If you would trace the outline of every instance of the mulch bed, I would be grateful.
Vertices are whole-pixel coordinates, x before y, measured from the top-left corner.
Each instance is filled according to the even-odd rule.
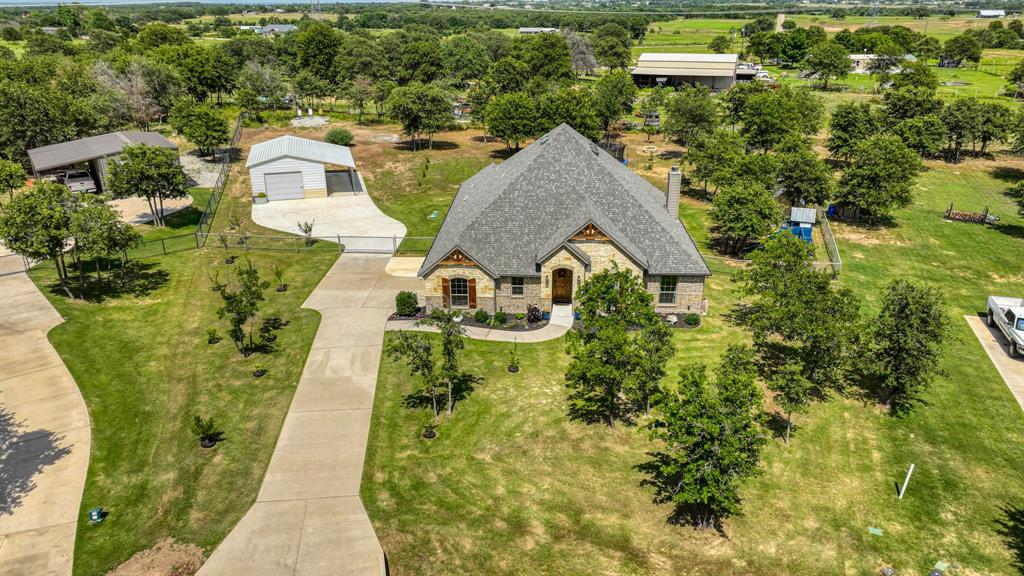
[[[478,322],[469,315],[464,315],[461,325],[500,330],[512,332],[527,332],[537,330],[548,325],[549,321],[544,320],[534,323],[528,323],[525,319],[518,320],[511,316],[505,324],[500,326],[495,326],[488,323],[482,323]]]
[[[669,327],[673,328],[690,329],[697,328],[703,323],[698,315],[698,323],[693,325],[685,323],[686,314],[676,314],[677,319],[676,322],[668,322],[667,317],[669,315],[661,315],[662,318]]]

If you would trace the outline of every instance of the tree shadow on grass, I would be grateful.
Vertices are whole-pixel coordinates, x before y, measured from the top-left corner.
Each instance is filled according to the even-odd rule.
[[[69,275],[68,286],[74,295],[89,302],[100,303],[112,298],[120,298],[128,295],[136,297],[145,296],[166,285],[170,277],[169,273],[158,266],[156,262],[129,261],[122,272],[118,264],[104,259],[100,264],[103,280],[97,280],[95,273],[95,263],[91,261],[83,263],[85,282],[85,292],[81,293],[81,278],[76,270],[69,267],[68,271]],[[67,296],[56,277],[51,283],[46,286],[51,293],[58,296]]]
[[[1010,183],[1016,183],[1024,179],[1024,170],[1009,166],[997,166],[990,169],[989,173],[993,178]]]
[[[992,228],[1004,234],[1020,239],[1024,239],[1024,225],[1018,224],[1010,224],[998,222],[991,224]]]
[[[489,156],[494,159],[506,160],[514,155],[518,150],[514,148],[501,148],[490,151]]]
[[[461,373],[453,379],[452,386],[453,410],[462,401],[468,398],[475,389],[476,385],[483,381],[482,377],[467,373]],[[402,401],[403,406],[410,409],[432,408],[433,404],[429,387],[423,387],[403,396]],[[447,406],[447,384],[441,380],[435,388],[435,392],[439,411],[444,412]]]
[[[1024,507],[1008,504],[999,508],[1004,516],[996,520],[998,534],[1004,538],[1006,545],[1012,553],[1015,567],[1020,574],[1024,575]]]
[[[23,424],[17,421],[12,412],[0,408],[0,517],[12,515],[23,505],[25,497],[36,488],[35,477],[47,467],[55,463],[70,453],[70,448],[61,445],[64,438],[49,430],[23,430]]]
[[[460,145],[455,142],[443,140],[435,140],[429,144],[426,139],[421,139],[415,143],[411,140],[403,141],[395,144],[394,149],[409,152],[420,152],[443,151],[459,149]]]
[[[707,523],[708,513],[706,506],[674,502],[673,498],[681,485],[682,479],[669,476],[662,471],[671,467],[671,458],[666,454],[659,452],[648,452],[649,461],[634,465],[634,469],[648,476],[640,482],[640,486],[653,488],[655,492],[652,501],[656,504],[672,504],[673,508],[666,520],[667,524],[682,526],[690,526],[696,528],[713,528],[722,538],[728,538],[720,521],[717,517],[708,527]]]

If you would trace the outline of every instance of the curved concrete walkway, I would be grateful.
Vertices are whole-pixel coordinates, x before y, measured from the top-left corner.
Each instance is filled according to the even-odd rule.
[[[358,495],[386,321],[394,307],[394,296],[401,290],[416,290],[421,282],[414,278],[391,276],[385,272],[390,256],[343,253],[303,306],[321,311],[322,319],[256,502],[200,570],[198,576],[321,575],[379,576],[386,573],[385,557]]]
[[[23,271],[22,258],[0,248],[0,576],[71,575],[77,521],[89,460],[91,433],[88,411],[76,383],[46,337],[47,331],[64,321]]]
[[[491,341],[533,343],[546,341],[558,338],[567,333],[571,327],[573,322],[572,311],[570,307],[555,306],[549,324],[539,329],[530,331],[516,331],[486,328],[475,326],[466,326],[466,336],[472,339]],[[408,330],[430,332],[436,332],[436,329],[428,326],[417,326],[415,320],[389,320],[386,326],[386,330]]]

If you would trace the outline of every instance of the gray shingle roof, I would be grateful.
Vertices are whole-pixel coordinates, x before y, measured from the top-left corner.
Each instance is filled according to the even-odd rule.
[[[175,149],[178,147],[157,132],[119,131],[31,149],[27,152],[34,171],[39,172],[87,161],[119,154],[125,146],[139,144]]]
[[[350,148],[321,141],[308,139],[290,135],[286,135],[255,144],[251,148],[247,158],[246,167],[251,167],[283,157],[289,157],[318,162],[355,168],[354,162]]]
[[[562,124],[499,165],[489,165],[462,184],[419,272],[421,277],[457,247],[492,274],[500,276],[537,276],[540,260],[589,223],[593,223],[649,274],[710,275],[709,270],[691,238],[679,220],[665,210],[665,194],[567,125]]]

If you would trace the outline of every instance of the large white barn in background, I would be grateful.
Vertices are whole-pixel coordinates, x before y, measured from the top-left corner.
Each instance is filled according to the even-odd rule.
[[[700,84],[714,90],[728,89],[736,82],[738,58],[737,54],[657,53],[644,53],[639,56],[637,66],[630,70],[635,83],[642,87],[662,85],[677,86],[684,84],[696,85]]]

